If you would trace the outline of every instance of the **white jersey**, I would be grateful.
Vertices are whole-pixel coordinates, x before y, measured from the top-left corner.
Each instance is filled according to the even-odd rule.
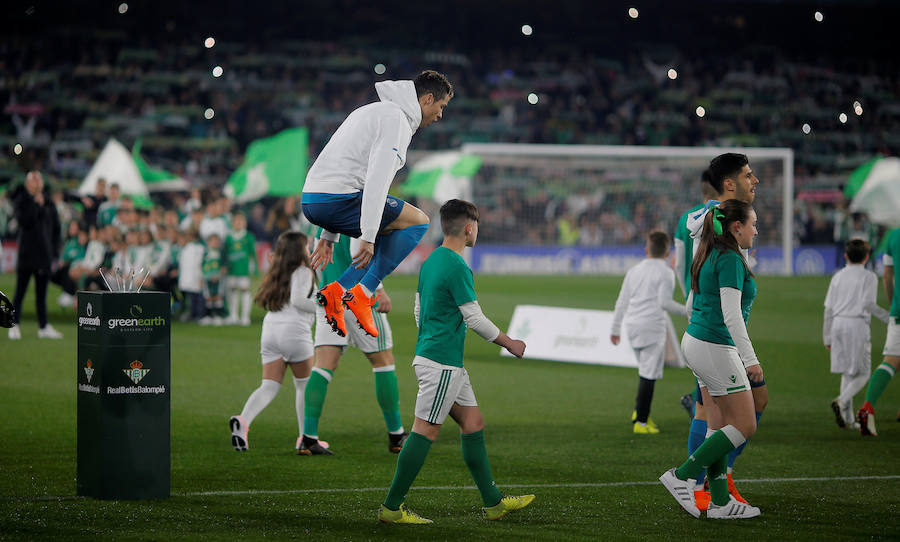
[[[291,274],[290,295],[289,301],[280,310],[268,312],[264,319],[264,324],[285,323],[295,324],[299,330],[311,333],[312,326],[315,319],[315,310],[316,304],[313,298],[316,292],[314,272],[308,267],[300,266]]]
[[[223,242],[228,234],[230,229],[228,221],[224,216],[218,216],[214,217],[204,217],[201,221],[199,227],[199,236],[205,241],[210,235],[214,234],[218,235]]]
[[[878,276],[860,264],[849,264],[833,276],[826,296],[823,329],[823,341],[826,346],[830,346],[831,369],[832,373],[842,373],[852,375],[867,373],[871,365],[870,320],[872,314],[886,322],[888,318],[888,312],[876,304]]]
[[[195,241],[186,244],[182,249],[179,255],[178,261],[179,265],[178,272],[178,286],[182,291],[198,293],[202,291],[202,261],[204,253],[204,246],[200,243]]]
[[[672,299],[675,283],[675,273],[663,258],[647,258],[626,273],[616,304],[611,334],[620,335],[623,318],[627,324],[629,332],[629,341],[633,347],[641,347],[664,340],[666,329],[666,320],[663,310],[686,316],[685,307]]]
[[[421,122],[421,111],[413,81],[384,81],[374,85],[381,101],[365,105],[353,111],[342,123],[309,169],[303,189],[303,193],[346,194],[363,193],[360,221],[361,239],[373,243],[379,230],[386,197],[395,174],[405,164],[407,151],[412,136]]]

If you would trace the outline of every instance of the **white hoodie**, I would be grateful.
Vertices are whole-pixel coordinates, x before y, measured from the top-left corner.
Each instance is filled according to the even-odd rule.
[[[381,101],[365,105],[353,111],[339,127],[309,170],[303,190],[304,193],[349,194],[363,191],[360,222],[361,240],[374,242],[379,230],[385,202],[394,175],[405,164],[407,149],[413,134],[420,124],[422,116],[413,81],[381,81],[374,86]]]

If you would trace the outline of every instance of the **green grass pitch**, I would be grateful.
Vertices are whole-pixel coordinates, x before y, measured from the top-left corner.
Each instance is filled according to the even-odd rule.
[[[290,379],[274,402],[253,422],[248,453],[233,452],[226,423],[260,382],[258,344],[262,312],[256,310],[252,328],[208,328],[175,323],[172,334],[172,497],[156,501],[100,501],[75,497],[76,447],[76,328],[72,315],[55,306],[56,287],[49,292],[52,323],[66,335],[64,341],[37,340],[32,292],[26,300],[21,342],[0,337],[0,416],[4,446],[0,454],[0,540],[74,539],[157,540],[486,540],[723,539],[826,540],[900,537],[900,424],[894,420],[900,403],[900,383],[894,381],[878,404],[879,437],[865,439],[836,427],[828,403],[837,394],[840,376],[829,374],[827,354],[821,343],[822,304],[829,279],[761,277],[749,331],[763,365],[771,399],[758,431],[735,467],[742,494],[763,511],[756,520],[713,523],[688,517],[656,480],[663,471],[684,461],[689,420],[677,400],[694,385],[688,369],[668,370],[657,386],[652,415],[663,431],[658,436],[633,436],[629,422],[637,381],[636,370],[501,358],[499,348],[469,333],[466,362],[486,421],[486,439],[494,475],[502,491],[537,494],[534,505],[494,523],[480,518],[480,498],[461,459],[458,430],[449,420],[408,497],[410,507],[436,523],[422,527],[381,525],[374,516],[394,473],[396,456],[389,453],[367,361],[356,351],[348,351],[330,388],[319,432],[337,454],[331,457],[297,457],[293,449],[297,433]],[[476,277],[476,288],[485,313],[505,329],[516,303],[611,309],[621,277]],[[411,427],[416,386],[410,363],[416,334],[411,310],[416,277],[395,275],[386,282],[395,306],[391,316],[405,427]],[[886,327],[873,323],[873,363],[879,363]],[[0,275],[0,289],[12,295],[12,275]]]

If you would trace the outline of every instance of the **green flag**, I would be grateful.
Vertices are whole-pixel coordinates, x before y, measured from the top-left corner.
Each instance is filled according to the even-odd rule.
[[[226,185],[226,193],[238,202],[254,201],[266,195],[279,196],[298,195],[302,192],[308,165],[308,128],[303,127],[285,130],[271,137],[254,141],[248,147],[243,164],[231,175]]]
[[[470,199],[471,181],[482,165],[482,157],[452,151],[436,153],[422,159],[413,165],[406,181],[398,188],[403,195],[428,198],[440,203],[456,198]]]
[[[862,187],[869,176],[873,168],[882,158],[878,157],[870,160],[864,163],[851,173],[844,188],[844,195],[849,198],[853,198]]]

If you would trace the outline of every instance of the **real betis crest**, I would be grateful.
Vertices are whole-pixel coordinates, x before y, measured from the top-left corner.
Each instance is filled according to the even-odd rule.
[[[137,385],[147,373],[149,373],[150,369],[144,369],[142,363],[138,360],[134,360],[130,365],[130,369],[124,369],[123,372]]]
[[[88,383],[90,383],[93,375],[94,373],[94,369],[92,365],[92,360],[88,359],[84,368],[84,369]]]

